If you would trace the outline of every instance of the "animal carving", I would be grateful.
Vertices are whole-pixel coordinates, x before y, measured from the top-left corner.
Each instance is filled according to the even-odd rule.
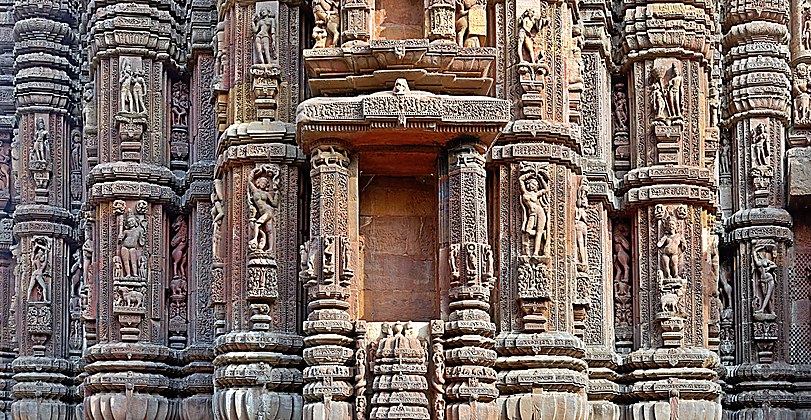
[[[136,290],[132,290],[125,286],[121,286],[120,290],[123,306],[134,308],[143,307],[144,298],[144,294],[141,292]]]
[[[663,293],[661,297],[661,304],[663,312],[678,312],[678,303],[679,299],[677,294],[673,293]]]

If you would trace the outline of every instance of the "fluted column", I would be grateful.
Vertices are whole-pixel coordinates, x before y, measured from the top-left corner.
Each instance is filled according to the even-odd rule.
[[[711,5],[689,3],[665,4],[637,1],[624,4],[625,22],[623,47],[628,57],[626,65],[630,118],[631,170],[623,177],[624,209],[632,215],[633,261],[631,268],[635,313],[638,324],[634,346],[639,349],[629,354],[624,363],[630,385],[628,396],[635,399],[630,408],[634,419],[647,419],[663,415],[687,418],[720,419],[721,408],[717,398],[721,390],[714,381],[719,358],[710,348],[708,332],[711,321],[711,290],[717,287],[717,278],[707,274],[709,246],[705,238],[712,234],[715,217],[715,187],[712,174],[707,168],[707,128],[710,123],[708,97],[713,37],[700,34],[712,34],[714,30]]]
[[[350,156],[344,147],[326,140],[312,148],[310,177],[312,186],[310,216],[310,238],[302,254],[302,279],[305,283],[308,316],[304,322],[305,342],[304,359],[308,366],[304,371],[305,420],[342,420],[351,418],[353,411],[350,399],[353,395],[354,370],[347,365],[354,355],[353,344],[353,325],[349,311],[350,286],[354,277],[354,258],[358,254],[350,238]]]
[[[763,416],[777,419],[794,417],[791,394],[786,392],[792,373],[785,364],[789,359],[786,342],[781,337],[789,337],[792,321],[791,302],[799,298],[792,295],[787,266],[790,260],[790,247],[793,240],[791,215],[782,208],[786,205],[784,155],[787,142],[789,118],[788,110],[791,105],[790,67],[788,62],[789,22],[788,6],[774,5],[764,8],[754,8],[750,2],[741,0],[729,3],[724,16],[724,43],[726,59],[729,63],[725,76],[728,86],[728,118],[725,122],[731,138],[732,215],[726,219],[726,242],[733,253],[729,266],[735,267],[730,283],[732,290],[732,308],[735,318],[734,341],[735,346],[734,363],[741,365],[729,372],[727,382],[735,386],[728,400],[736,418]],[[773,381],[757,383],[764,373],[773,377]],[[803,125],[803,115],[795,115],[795,122]],[[758,48],[755,52],[751,47],[756,41]]]
[[[14,312],[19,353],[12,365],[16,382],[13,389],[12,418],[68,419],[73,408],[68,404],[73,366],[67,359],[70,353],[69,335],[70,319],[68,313],[71,297],[71,286],[69,278],[71,248],[75,247],[74,219],[70,211],[70,186],[68,182],[70,170],[71,130],[77,123],[70,111],[75,105],[72,99],[75,87],[70,80],[78,78],[76,23],[76,11],[72,3],[17,1],[14,6],[14,19],[16,96],[19,138],[12,157],[21,198],[14,214],[17,264],[16,272]]]

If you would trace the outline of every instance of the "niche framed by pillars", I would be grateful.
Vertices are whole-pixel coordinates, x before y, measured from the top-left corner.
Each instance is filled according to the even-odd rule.
[[[440,317],[440,302],[438,244],[439,218],[438,181],[436,163],[439,150],[432,149],[409,152],[386,150],[359,153],[357,174],[359,266],[358,318],[372,322],[398,320],[426,321]]]

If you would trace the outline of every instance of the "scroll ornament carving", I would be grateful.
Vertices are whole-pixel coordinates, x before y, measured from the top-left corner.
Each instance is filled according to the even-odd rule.
[[[677,65],[673,63],[668,71],[662,72],[654,72],[653,76],[654,80],[651,87],[652,91],[651,95],[652,101],[653,120],[652,124],[657,125],[681,125],[683,122],[683,78]]]
[[[481,37],[487,37],[487,19],[486,4],[481,0],[456,0],[456,38],[457,44],[461,47],[466,47],[477,48],[482,46]]]
[[[367,374],[368,354],[366,336],[366,325],[364,321],[357,321],[355,329],[358,336],[356,340],[355,363],[355,420],[365,420],[367,412],[367,401],[366,392],[367,382],[366,378]]]
[[[120,112],[128,114],[146,114],[145,100],[146,94],[146,85],[144,71],[133,71],[132,64],[128,61],[124,61],[119,80],[120,86],[119,98],[120,108]]]
[[[312,8],[315,19],[315,25],[312,36],[315,41],[314,48],[329,48],[336,47],[340,41],[340,33],[339,28],[340,24],[339,3],[335,0],[313,0]]]
[[[441,338],[444,332],[444,323],[440,320],[431,320],[431,327],[432,344],[431,359],[430,392],[432,400],[433,410],[437,420],[444,420],[446,404],[445,399],[445,353]]]
[[[277,59],[274,37],[275,35],[274,30],[275,16],[267,8],[262,8],[255,15],[253,21],[254,43],[256,55],[256,62],[261,65],[270,64]]]

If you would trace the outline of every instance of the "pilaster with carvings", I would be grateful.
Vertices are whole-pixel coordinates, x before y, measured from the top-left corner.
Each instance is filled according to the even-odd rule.
[[[634,299],[634,318],[639,325],[634,333],[634,350],[624,359],[623,368],[631,385],[627,395],[635,400],[630,406],[635,418],[646,419],[655,411],[677,416],[685,410],[706,410],[711,418],[720,418],[719,387],[715,381],[718,356],[712,351],[717,345],[717,338],[711,338],[712,299],[709,292],[717,286],[717,279],[708,274],[707,239],[714,231],[717,188],[707,164],[714,156],[706,141],[708,128],[712,125],[709,98],[716,27],[713,5],[685,2],[669,4],[641,1],[623,4],[624,19],[623,48],[626,54],[621,64],[626,75],[628,105],[629,169],[622,178],[623,210],[632,217],[631,230],[632,246],[628,250],[620,238],[615,244],[617,254],[632,251],[629,285]],[[666,374],[660,369],[666,366],[680,371]],[[621,269],[627,268],[617,259]]]
[[[69,311],[76,289],[71,287],[71,255],[76,243],[74,216],[70,213],[72,194],[69,173],[77,168],[71,158],[72,136],[80,122],[75,114],[77,87],[73,81],[79,77],[77,22],[77,11],[74,4],[63,6],[62,13],[55,13],[47,7],[27,1],[17,1],[8,15],[14,18],[15,99],[18,131],[14,145],[0,166],[0,206],[5,211],[13,188],[19,191],[19,201],[14,213],[14,229],[16,262],[12,309],[19,355],[11,365],[16,383],[13,389],[14,401],[11,407],[11,417],[15,419],[37,418],[66,419],[72,414],[70,378],[75,372],[69,359],[75,352],[75,341],[67,340],[73,325]]]
[[[496,375],[495,364],[497,357],[494,338],[496,328],[489,314],[491,291],[495,285],[495,257],[488,240],[486,225],[487,219],[483,144],[463,140],[458,143],[449,145],[447,169],[447,232],[444,237],[447,242],[448,270],[450,280],[448,321],[444,323],[446,378],[445,394],[446,406],[446,417],[450,420],[469,418],[491,418],[498,415],[496,402],[499,392],[496,387]]]
[[[349,225],[350,167],[351,158],[347,150],[340,144],[331,143],[327,140],[310,148],[312,168],[310,174],[312,189],[310,209],[310,238],[302,248],[301,279],[304,283],[308,304],[308,315],[304,322],[305,342],[304,359],[308,366],[304,370],[304,396],[306,403],[304,407],[304,419],[326,419],[333,420],[351,418],[354,411],[352,402],[354,373],[348,363],[354,355],[352,348],[353,323],[350,314],[350,289],[354,275],[357,246],[352,244]]]
[[[171,379],[178,355],[172,348],[184,347],[187,341],[188,249],[188,219],[180,214],[180,171],[186,168],[177,152],[187,137],[189,120],[181,92],[189,93],[185,83],[178,78],[177,62],[185,60],[185,49],[180,46],[180,24],[185,18],[180,10],[156,3],[122,4],[101,1],[89,6],[86,23],[89,35],[85,51],[92,79],[83,96],[85,118],[88,123],[83,133],[89,170],[86,199],[89,221],[82,253],[92,276],[85,281],[85,327],[91,326],[84,358],[86,365],[84,381],[86,416],[98,420],[119,418],[134,410],[144,410],[147,420],[165,420],[169,415],[171,394],[175,388]]]
[[[774,373],[776,382],[787,383],[783,362],[788,360],[788,354],[780,337],[787,337],[791,330],[791,312],[789,274],[785,267],[790,259],[790,248],[793,242],[792,218],[784,208],[787,203],[785,184],[788,176],[783,156],[789,143],[793,143],[805,124],[804,82],[806,66],[802,36],[789,42],[792,25],[801,24],[804,12],[793,16],[789,9],[797,3],[778,1],[754,11],[748,1],[736,4],[727,10],[724,16],[724,42],[726,58],[732,64],[727,73],[728,93],[728,118],[725,122],[730,135],[731,153],[731,206],[734,213],[725,220],[726,233],[725,240],[733,251],[731,264],[735,267],[731,284],[736,291],[731,307],[735,318],[734,341],[735,346],[734,359],[739,366],[726,380],[734,387],[728,399],[735,404],[736,415],[753,416],[762,415],[777,416],[790,412],[785,403],[770,402],[771,407],[764,407],[765,398],[757,395],[755,389],[737,385],[753,380],[758,369]],[[790,112],[793,107],[794,137],[789,141]],[[789,52],[795,60],[793,82],[789,63]],[[751,42],[758,39],[756,51]]]
[[[272,133],[264,124],[255,122],[244,125],[243,130],[229,130],[223,138],[218,159],[214,195],[221,194],[223,190],[232,192],[211,212],[216,237],[215,262],[226,255],[230,258],[211,282],[222,282],[214,287],[217,300],[223,300],[224,321],[222,326],[225,333],[217,337],[214,344],[215,355],[214,396],[215,418],[225,420],[250,418],[245,416],[262,416],[281,419],[301,418],[303,400],[299,393],[302,385],[301,358],[298,354],[304,344],[297,332],[298,316],[295,303],[298,299],[298,251],[297,242],[298,222],[299,167],[304,157],[291,143],[262,143],[262,136]],[[284,123],[273,126],[284,130]],[[239,131],[247,134],[239,137]]]

